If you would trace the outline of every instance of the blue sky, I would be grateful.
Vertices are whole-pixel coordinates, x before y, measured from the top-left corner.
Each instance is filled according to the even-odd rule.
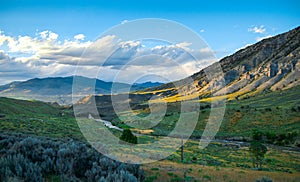
[[[99,35],[111,27],[119,24],[125,20],[133,20],[143,18],[161,18],[176,21],[188,27],[197,33],[203,38],[216,54],[217,58],[221,58],[225,56],[233,53],[240,48],[254,43],[263,38],[282,33],[299,26],[300,18],[300,2],[296,0],[274,1],[260,1],[256,0],[248,1],[202,1],[198,0],[172,1],[161,0],[141,1],[134,1],[130,0],[122,1],[80,1],[72,0],[62,1],[54,0],[50,1],[16,0],[1,0],[0,13],[0,29],[5,36],[17,39],[18,36],[28,36],[33,38],[43,31],[53,32],[57,37],[56,41],[74,40],[74,36],[83,34],[85,42],[89,41],[93,42]],[[69,70],[64,68],[58,72],[49,74],[40,74],[29,69],[27,64],[27,70],[23,70],[23,79],[38,76],[55,76],[55,74],[63,76],[71,73],[67,71],[64,74],[63,70]],[[0,48],[6,55],[1,57],[14,57],[17,55],[23,56],[24,52],[12,53],[11,54],[4,42]],[[9,81],[21,79],[21,76],[13,76],[12,72],[10,77],[0,80],[0,84]],[[0,70],[1,78],[9,71]],[[40,62],[34,66],[46,64]],[[8,64],[5,69],[10,69]]]

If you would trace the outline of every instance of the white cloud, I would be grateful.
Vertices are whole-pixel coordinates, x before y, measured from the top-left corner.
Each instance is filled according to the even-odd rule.
[[[124,20],[120,23],[123,24],[124,24],[128,22],[128,20]]]
[[[200,30],[201,34],[202,33],[206,31],[203,29]]]
[[[123,76],[121,81],[126,82],[139,76],[139,74],[147,74],[151,73],[164,76],[169,79],[176,80],[187,76],[212,63],[212,52],[208,49],[194,50],[190,48],[191,43],[187,42],[183,42],[171,45],[158,45],[154,47],[143,47],[141,41],[132,41],[134,40],[123,41],[113,35],[108,35],[93,42],[83,40],[86,37],[82,34],[75,35],[73,40],[58,40],[59,35],[53,32],[47,30],[38,33],[35,37],[27,36],[21,36],[15,37],[6,35],[0,31],[0,74],[2,77],[0,84],[6,83],[10,81],[27,79],[35,77],[66,76],[73,75],[77,67],[79,73],[83,76],[95,77],[99,70],[101,70],[99,79],[111,80],[119,71],[126,71],[127,76]],[[5,46],[8,50],[3,51]]]
[[[85,39],[85,35],[83,34],[78,34],[74,36],[74,39],[77,40],[84,40]]]
[[[190,49],[188,47],[192,45],[192,43],[186,42],[180,42],[182,43],[178,43],[174,46],[185,49]]]
[[[264,26],[265,25],[260,25],[262,26],[256,26],[248,28],[248,32],[258,33],[263,34],[261,33],[265,33],[266,29]]]
[[[210,53],[212,50],[210,48],[206,47],[205,48],[201,48],[199,51],[201,52],[199,53]]]
[[[52,40],[56,40],[58,38],[58,34],[51,32],[49,34],[49,39]]]
[[[58,34],[52,32],[48,30],[44,30],[46,31],[43,31],[39,33],[41,38],[43,39],[50,40],[56,40],[58,38]]]

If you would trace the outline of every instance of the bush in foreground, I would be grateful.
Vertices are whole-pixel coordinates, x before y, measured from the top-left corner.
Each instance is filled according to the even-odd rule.
[[[144,174],[139,165],[131,165],[122,163],[109,159],[96,151],[85,143],[72,140],[56,140],[48,138],[38,137],[29,137],[18,135],[10,135],[0,134],[0,181],[44,181],[51,176],[58,176],[63,181],[142,181],[144,178]]]

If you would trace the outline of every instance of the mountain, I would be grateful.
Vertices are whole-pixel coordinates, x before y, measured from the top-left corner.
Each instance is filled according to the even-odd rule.
[[[208,81],[204,70],[212,70],[216,67],[217,63],[213,64],[188,78],[177,81],[178,82],[164,84],[147,82],[142,84],[135,84],[130,88],[130,85],[123,83],[114,83],[115,89],[112,91],[112,83],[96,80],[95,91],[96,94],[122,93],[129,89],[134,92],[133,96],[142,95],[137,98],[141,98],[145,94],[145,100],[153,95],[160,96],[160,98],[168,102],[174,102],[182,100],[195,99],[200,99],[200,101],[207,101],[212,98],[217,99],[226,97],[230,100],[236,100],[251,97],[263,92],[271,92],[277,90],[285,90],[300,85],[300,26],[290,31],[264,40],[240,50],[232,55],[225,57],[218,62],[221,66],[223,73],[223,77],[217,75]],[[63,78],[59,77],[57,78],[46,78],[40,79],[36,78],[23,82],[14,82],[8,85],[0,86],[0,96],[42,100],[45,101],[57,102],[61,104],[71,104],[73,77],[67,77]],[[95,80],[83,77],[78,77],[83,94],[78,96],[78,100],[92,89],[87,86],[92,84]],[[179,85],[179,89],[184,92],[184,96],[180,95],[177,88],[173,85]],[[219,84],[223,79],[225,84]]]
[[[294,88],[300,84],[300,26],[290,31],[261,41],[238,51],[232,55],[228,56],[189,77],[172,83],[163,84],[158,86],[145,89],[134,92],[129,95],[131,108],[135,110],[142,109],[147,110],[148,107],[146,101],[150,99],[154,102],[166,101],[169,104],[173,102],[176,106],[176,102],[182,100],[189,100],[193,99],[202,102],[209,102],[213,99],[216,100],[226,98],[229,100],[243,100],[247,99],[271,92],[282,92]],[[92,104],[96,101],[97,108],[99,112],[105,114],[114,112],[111,103],[111,98],[107,96],[95,96],[95,99],[91,96],[80,100],[77,105],[87,105]],[[213,70],[218,63],[221,67],[223,72],[223,76],[217,75],[213,76],[209,81],[206,76],[205,70]],[[118,102],[123,103],[123,100],[129,98],[120,94],[114,96]],[[85,107],[81,107],[80,114],[85,115]],[[182,95],[177,92],[179,88],[184,94]],[[225,84],[219,84],[223,79]],[[299,97],[294,99],[299,100]]]
[[[22,82],[14,82],[1,86],[0,87],[0,96],[11,97],[16,98],[31,99],[44,101],[51,102],[56,102],[60,104],[70,104],[72,101],[72,89],[73,81],[74,77],[54,77],[50,78],[36,78],[32,79]],[[77,83],[79,83],[79,89],[83,90],[82,95],[91,91],[90,85],[95,85],[95,94],[113,94],[126,92],[129,88],[132,91],[141,90],[146,88],[160,85],[162,83],[154,82],[136,83],[131,86],[130,84],[122,83],[105,82],[105,81],[83,77],[78,76],[76,79]],[[77,96],[79,100],[82,96]]]
[[[141,94],[146,93],[151,93],[162,96],[165,101],[172,102],[184,99],[184,100],[193,99],[198,97],[204,101],[207,100],[206,98],[214,96],[215,99],[221,98],[222,95],[227,95],[229,100],[247,98],[262,92],[266,91],[285,90],[296,86],[300,84],[300,26],[290,31],[270,38],[267,38],[255,44],[242,49],[230,56],[225,57],[217,63],[220,64],[224,74],[222,78],[218,75],[209,80],[206,78],[205,70],[214,70],[216,67],[216,63],[204,69],[188,78],[172,83],[165,84],[152,88],[136,92]],[[184,91],[185,96],[179,95],[174,85],[181,85],[177,87]],[[224,84],[218,84],[224,79]]]
[[[177,122],[183,114],[187,116],[194,114],[182,110],[182,103],[177,101],[183,100],[200,101],[200,108],[201,112],[192,137],[199,139],[202,135],[211,115],[211,105],[210,101],[227,98],[226,109],[220,128],[216,136],[220,138],[241,140],[249,138],[253,129],[258,129],[265,134],[263,135],[274,134],[275,138],[279,138],[287,133],[292,133],[299,131],[300,125],[299,119],[300,103],[299,93],[300,89],[300,27],[290,31],[261,41],[253,45],[247,47],[230,56],[224,58],[219,61],[223,71],[224,84],[217,85],[222,79],[218,74],[209,81],[206,77],[205,70],[209,70],[215,67],[216,63],[187,78],[178,81],[174,83],[169,83],[146,89],[130,93],[129,95],[121,94],[110,96],[106,95],[88,96],[73,105],[76,115],[80,117],[99,116],[103,119],[111,121],[116,126],[121,127],[125,124],[141,129],[151,129],[153,135],[169,135],[177,125]],[[162,109],[162,100],[166,101],[167,108],[165,114],[161,117]],[[184,93],[182,97],[178,92],[177,88],[173,85],[179,85],[179,87]],[[162,119],[154,126],[152,122],[158,118]],[[116,105],[120,110],[116,112]],[[130,108],[127,107],[128,100]]]

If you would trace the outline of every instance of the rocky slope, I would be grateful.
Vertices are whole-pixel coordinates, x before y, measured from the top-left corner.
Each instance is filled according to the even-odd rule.
[[[222,76],[218,75],[214,75],[212,79],[208,79],[206,75],[206,71],[213,70],[216,64],[210,66],[186,79],[175,82],[175,85],[180,85],[179,88],[185,92],[184,96],[178,94],[177,89],[172,83],[162,85],[152,88],[137,93],[153,93],[162,96],[165,100],[170,102],[185,99],[191,99],[200,97],[200,99],[215,96],[227,95],[229,99],[237,99],[250,96],[265,91],[272,91],[280,89],[282,90],[294,87],[300,84],[300,26],[290,31],[264,40],[240,50],[231,56],[226,57],[219,61],[223,72]],[[193,81],[188,81],[192,79]]]

